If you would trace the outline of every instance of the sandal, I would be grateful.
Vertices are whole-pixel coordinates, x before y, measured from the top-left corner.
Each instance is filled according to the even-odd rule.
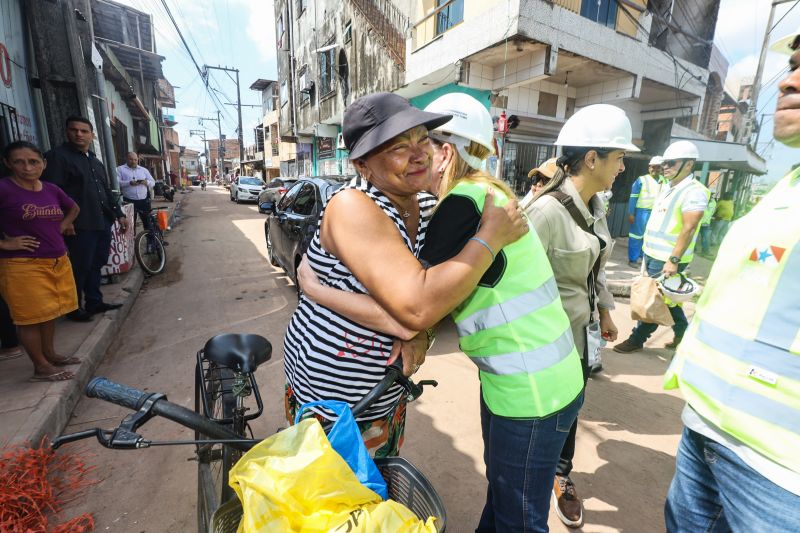
[[[17,349],[12,349],[4,353],[0,353],[0,361],[10,360],[18,358],[22,356],[24,352],[23,352],[22,348],[15,348]]]
[[[49,363],[55,366],[65,366],[79,364],[81,363],[81,359],[75,356],[66,357],[60,358],[53,360],[48,360]]]
[[[67,371],[63,371],[54,374],[44,375],[39,375],[35,374],[29,378],[28,382],[54,382],[65,381],[74,378],[74,373]]]

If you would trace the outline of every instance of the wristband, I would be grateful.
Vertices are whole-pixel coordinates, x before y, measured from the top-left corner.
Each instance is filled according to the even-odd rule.
[[[468,240],[472,241],[475,241],[479,243],[485,247],[489,252],[492,258],[492,261],[494,261],[496,257],[496,255],[492,248],[489,245],[489,244],[482,239],[476,236],[473,237]]]

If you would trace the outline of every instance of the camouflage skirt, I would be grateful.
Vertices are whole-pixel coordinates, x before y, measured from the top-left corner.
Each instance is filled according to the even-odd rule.
[[[377,420],[357,422],[360,431],[370,455],[377,458],[393,456],[397,456],[404,440],[404,434],[406,419],[406,402],[403,398],[386,417]],[[301,405],[298,401],[291,387],[286,383],[285,388],[285,409],[287,421],[292,425]],[[313,416],[321,422],[326,422],[325,418],[320,415],[309,410],[304,414],[303,418]]]

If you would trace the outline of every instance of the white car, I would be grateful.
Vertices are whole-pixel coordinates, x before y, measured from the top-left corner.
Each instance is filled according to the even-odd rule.
[[[246,201],[252,201],[257,202],[260,193],[265,188],[265,184],[260,178],[249,176],[239,176],[238,180],[230,186],[230,200],[239,203]]]

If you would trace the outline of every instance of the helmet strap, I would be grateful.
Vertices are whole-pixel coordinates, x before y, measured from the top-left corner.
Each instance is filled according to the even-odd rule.
[[[463,137],[436,131],[437,132],[430,132],[428,136],[439,142],[451,144],[456,147],[456,150],[461,158],[472,168],[476,170],[483,170],[485,167],[485,161],[468,153],[467,149],[472,141]]]

